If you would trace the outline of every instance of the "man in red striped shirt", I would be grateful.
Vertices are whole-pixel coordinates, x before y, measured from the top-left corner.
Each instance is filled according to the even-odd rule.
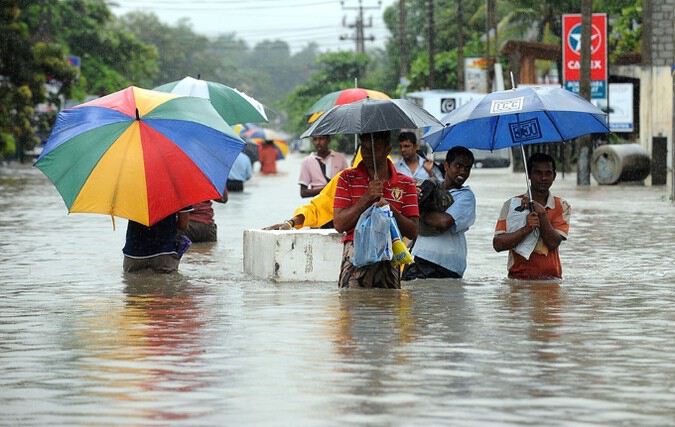
[[[400,270],[389,261],[383,261],[360,268],[355,268],[351,262],[353,250],[354,229],[361,214],[374,203],[380,206],[389,205],[402,235],[410,239],[415,239],[417,235],[419,214],[416,187],[413,179],[397,172],[393,164],[387,157],[391,150],[390,131],[359,135],[363,160],[357,167],[343,171],[338,180],[334,201],[334,224],[336,231],[345,232],[343,239],[344,246],[342,263],[338,287],[389,288],[400,288]]]

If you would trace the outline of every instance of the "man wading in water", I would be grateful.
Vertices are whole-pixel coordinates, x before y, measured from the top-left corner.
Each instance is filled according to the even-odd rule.
[[[561,242],[566,239],[569,231],[570,207],[565,200],[551,193],[550,189],[556,177],[555,160],[545,153],[534,153],[527,162],[531,184],[532,204],[530,209],[527,194],[519,195],[505,202],[496,225],[493,246],[496,251],[509,250],[508,273],[509,278],[528,280],[557,279],[562,278],[562,270],[558,249]],[[523,224],[517,222],[516,218],[526,216]]]
[[[388,204],[403,236],[413,240],[417,235],[419,213],[416,187],[413,179],[398,172],[387,157],[391,150],[390,131],[385,131],[360,135],[363,160],[357,167],[343,171],[339,176],[334,201],[334,226],[337,231],[346,233],[343,238],[344,246],[339,282],[339,287],[388,288],[400,288],[400,269],[389,261],[384,261],[358,268],[350,262],[354,246],[354,229],[361,214],[373,204],[381,206]]]

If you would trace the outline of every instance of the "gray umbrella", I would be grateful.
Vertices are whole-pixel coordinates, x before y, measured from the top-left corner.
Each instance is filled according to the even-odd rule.
[[[400,99],[378,100],[368,98],[356,102],[335,106],[325,113],[311,125],[309,129],[302,134],[300,138],[322,135],[345,134],[371,134],[376,132],[400,129],[411,129],[427,127],[443,127],[442,123],[428,112],[408,100]],[[377,166],[375,162],[374,147],[372,143],[375,177],[377,180]]]
[[[428,112],[408,100],[400,99],[381,100],[365,99],[348,104],[337,105],[326,112],[309,127],[301,136],[302,138],[320,135],[347,134],[360,134],[399,129],[413,129],[427,127],[443,127],[442,123]]]

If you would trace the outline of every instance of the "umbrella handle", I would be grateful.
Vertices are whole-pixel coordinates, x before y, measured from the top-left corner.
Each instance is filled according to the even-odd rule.
[[[527,165],[527,161],[525,152],[523,144],[520,144],[524,165],[524,169],[525,171],[527,188],[529,201],[528,206],[530,212],[534,212],[534,207],[533,202],[530,182],[529,173]]]
[[[373,133],[370,134],[371,144],[371,151],[373,160],[374,172],[374,179],[377,180],[378,178],[377,169],[377,165],[375,157],[375,153],[374,142]]]

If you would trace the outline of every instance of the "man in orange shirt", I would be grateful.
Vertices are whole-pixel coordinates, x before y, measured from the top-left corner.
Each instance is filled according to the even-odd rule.
[[[508,273],[510,278],[529,280],[562,279],[562,271],[558,248],[561,242],[567,239],[569,230],[570,206],[564,199],[551,194],[550,189],[556,177],[555,160],[545,153],[535,153],[528,159],[527,164],[531,183],[532,203],[532,210],[526,217],[525,224],[520,226],[515,219],[523,209],[528,209],[529,201],[527,194],[517,196],[505,202],[496,225],[493,246],[497,252],[509,250]]]

